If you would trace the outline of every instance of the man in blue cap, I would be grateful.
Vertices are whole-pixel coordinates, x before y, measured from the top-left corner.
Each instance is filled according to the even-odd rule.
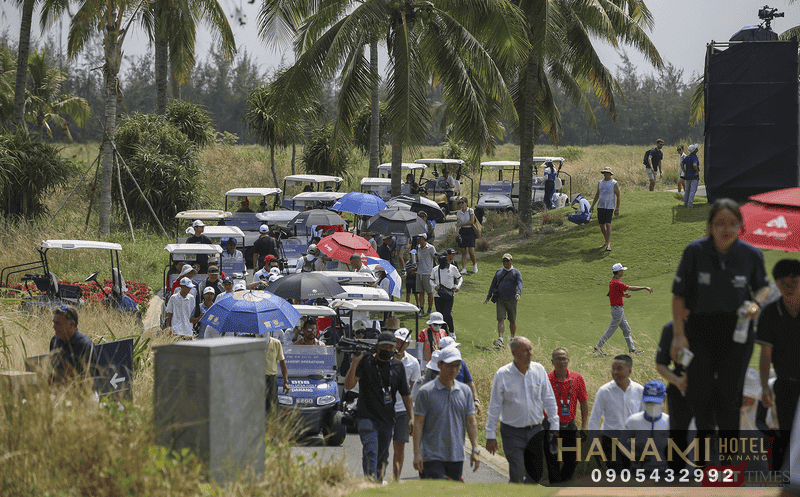
[[[644,410],[633,414],[626,420],[625,425],[626,430],[631,430],[630,436],[636,436],[636,456],[635,460],[644,470],[667,470],[667,463],[666,450],[670,433],[669,428],[669,415],[662,412],[662,405],[666,392],[666,387],[661,381],[656,380],[645,383],[643,391],[642,400]],[[654,441],[660,457],[647,456],[643,461],[639,455],[644,451],[649,439]]]

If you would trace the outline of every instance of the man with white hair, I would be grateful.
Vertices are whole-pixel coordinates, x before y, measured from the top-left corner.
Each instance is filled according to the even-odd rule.
[[[409,442],[410,435],[408,431],[408,422],[410,414],[406,410],[402,397],[398,391],[395,401],[395,422],[393,434],[393,474],[395,481],[399,480],[402,470],[404,458],[404,452],[405,444]],[[405,369],[407,379],[409,383],[409,390],[421,378],[419,361],[405,351],[409,346],[410,331],[406,328],[400,328],[393,332],[396,340],[395,353],[395,358],[401,361]]]
[[[185,277],[180,280],[180,289],[179,293],[170,297],[166,307],[165,331],[168,331],[173,334],[188,339],[193,338],[193,327],[190,321],[191,316],[195,309],[196,300],[194,296],[190,295],[190,290],[196,287],[189,278]]]
[[[532,344],[526,337],[516,337],[509,343],[514,360],[497,371],[494,376],[485,429],[486,433],[486,449],[493,455],[497,449],[496,433],[498,420],[506,458],[509,464],[510,483],[535,483],[541,478],[543,470],[543,411],[552,420],[560,419],[555,396],[545,368],[541,364],[532,361]],[[527,473],[525,461],[529,456],[533,458],[532,463],[534,474]],[[529,455],[525,453],[531,439],[535,439],[533,449]],[[557,433],[558,429],[555,423],[551,423],[551,431]]]

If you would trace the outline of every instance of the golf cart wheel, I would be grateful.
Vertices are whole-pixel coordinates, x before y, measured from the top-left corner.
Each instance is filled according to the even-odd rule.
[[[328,417],[328,421],[323,428],[324,444],[327,446],[338,446],[342,445],[346,437],[346,428],[342,423],[342,411],[336,410]]]

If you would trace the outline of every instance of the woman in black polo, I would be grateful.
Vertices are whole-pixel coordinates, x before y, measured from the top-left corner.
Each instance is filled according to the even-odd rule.
[[[737,203],[729,199],[719,199],[713,205],[709,216],[707,236],[691,242],[684,251],[672,288],[673,304],[674,336],[670,352],[674,361],[679,362],[679,353],[685,346],[695,354],[687,372],[687,401],[693,408],[698,431],[712,431],[715,424],[722,430],[739,431],[739,412],[745,364],[750,360],[754,337],[750,333],[745,344],[734,342],[733,337],[738,318],[737,311],[747,301],[752,302],[744,309],[747,317],[754,318],[760,313],[761,305],[769,291],[769,283],[761,251],[738,239],[743,228],[742,216]]]

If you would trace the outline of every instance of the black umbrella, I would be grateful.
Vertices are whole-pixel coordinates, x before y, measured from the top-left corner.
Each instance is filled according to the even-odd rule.
[[[313,272],[297,273],[285,276],[276,280],[268,286],[267,291],[287,300],[296,299],[310,299],[324,297],[332,297],[340,294],[345,291],[341,285],[331,278],[317,274]]]
[[[422,234],[427,234],[427,229],[428,225],[412,211],[406,210],[385,209],[368,220],[366,229],[383,235],[404,236],[413,237]]]
[[[441,222],[445,220],[445,215],[443,211],[436,202],[424,196],[407,194],[394,197],[386,202],[387,208],[410,210],[414,212],[424,211],[427,215],[429,220],[436,222]]]
[[[325,209],[311,209],[313,210],[304,211],[297,215],[293,220],[289,222],[289,227],[299,227],[303,226],[310,227],[316,225],[328,226],[331,225],[345,225],[346,222],[340,215],[333,211]]]

